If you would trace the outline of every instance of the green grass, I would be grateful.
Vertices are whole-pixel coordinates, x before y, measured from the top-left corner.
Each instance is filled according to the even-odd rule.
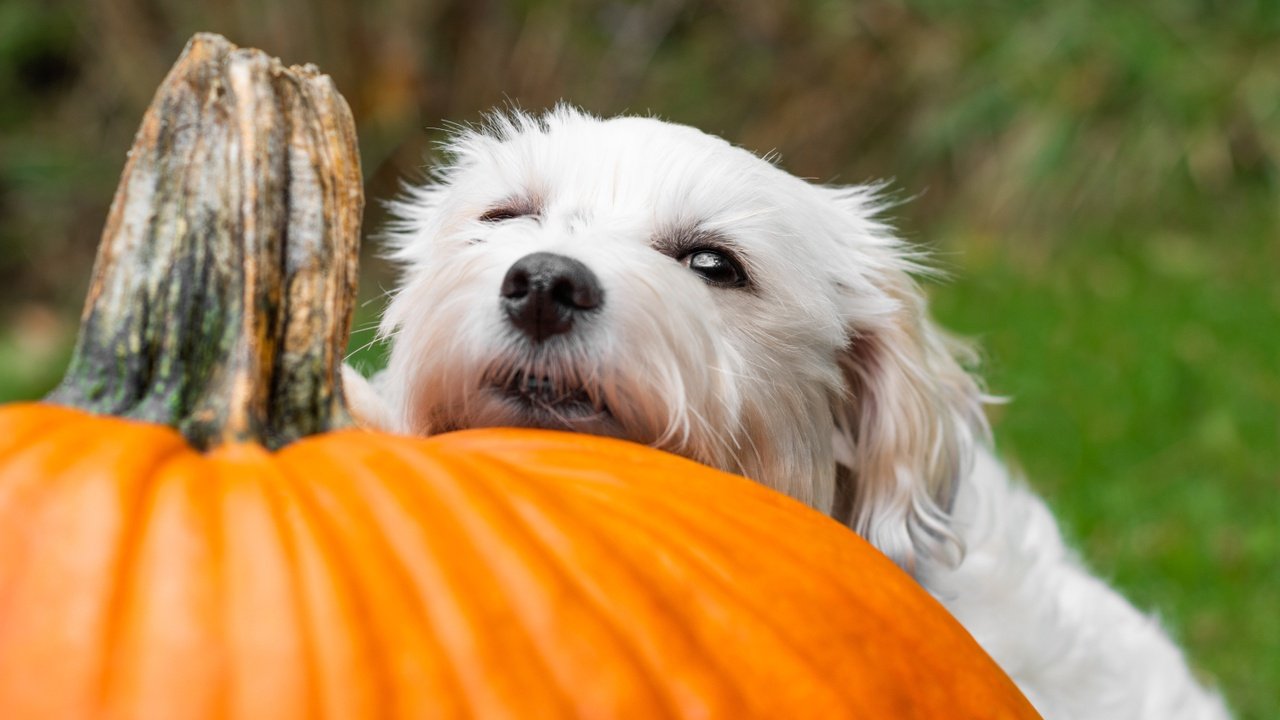
[[[61,378],[69,357],[72,338],[65,335],[34,347],[21,329],[0,327],[0,403],[37,399],[52,389]]]

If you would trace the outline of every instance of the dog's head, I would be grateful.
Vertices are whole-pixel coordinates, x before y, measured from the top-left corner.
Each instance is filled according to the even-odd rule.
[[[945,517],[974,435],[984,430],[976,386],[954,359],[952,346],[930,323],[912,273],[917,259],[877,219],[873,191],[811,185],[724,141],[687,127],[641,118],[599,119],[562,107],[540,119],[518,114],[495,119],[484,131],[462,131],[450,145],[452,160],[432,185],[412,190],[396,204],[392,240],[406,274],[385,315],[383,330],[395,338],[384,385],[401,429],[422,434],[479,426],[537,426],[621,437],[665,449],[763,482],[843,520],[905,566],[921,554],[945,560],[956,548]]]

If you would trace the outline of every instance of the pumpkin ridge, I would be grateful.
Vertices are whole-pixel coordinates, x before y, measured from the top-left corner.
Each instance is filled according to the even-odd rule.
[[[60,479],[69,469],[84,460],[78,454],[62,453],[59,434],[79,437],[86,426],[92,426],[101,420],[72,410],[34,405],[41,412],[40,419],[53,418],[49,422],[53,435],[47,433],[37,441],[25,443],[4,459],[0,469],[0,556],[7,561],[0,565],[0,649],[8,643],[7,626],[13,616],[10,607],[21,579],[28,574],[33,554],[30,550],[30,537],[35,534],[32,525],[40,520],[39,508],[50,500],[40,495],[49,489],[49,478]],[[0,411],[9,416],[8,407]],[[23,460],[27,467],[16,465]],[[18,408],[24,410],[31,406],[23,405]],[[16,411],[13,416],[21,417]]]
[[[866,585],[861,579],[874,573],[865,569],[861,572],[846,571],[832,572],[830,565],[815,561],[815,553],[800,553],[789,543],[770,544],[770,552],[786,556],[789,566],[803,569],[803,575],[823,578],[825,582],[839,588],[840,594],[850,596],[871,593],[892,596],[879,606],[863,604],[862,614],[876,613],[882,627],[895,627],[895,609],[907,605],[929,605],[942,610],[940,603],[878,551],[873,550],[859,561],[858,565],[877,564],[876,573],[900,576],[903,582]],[[760,512],[726,513],[713,502],[683,503],[669,493],[632,494],[626,509],[642,512],[640,508],[629,507],[631,502],[658,509],[663,516],[686,523],[682,532],[692,535],[706,532],[709,546],[717,544],[706,521],[713,517],[719,519],[726,531],[714,531],[716,537],[758,537],[787,529],[771,521],[784,520],[791,526],[801,526],[797,519],[779,511],[777,506],[760,506]],[[929,623],[934,630],[917,630],[911,635],[934,642],[944,637],[978,646],[968,631],[944,611],[925,615],[918,622]],[[618,499],[587,482],[584,491],[610,504],[624,506]],[[808,530],[809,542],[826,552],[828,548],[845,554],[844,543],[818,543],[811,526]],[[827,517],[820,516],[832,534],[846,532]],[[862,538],[856,537],[851,542],[866,544]],[[984,658],[994,670],[994,661]],[[924,663],[934,658],[921,658]]]
[[[676,532],[697,542],[669,548],[672,554],[681,557],[685,568],[702,568],[696,575],[715,582],[723,597],[742,599],[732,584],[721,580],[718,574],[718,564],[705,556],[687,552],[687,547],[695,546],[712,548],[719,552],[729,548],[718,538],[741,536],[745,524],[741,516],[714,511],[714,516],[728,532],[708,528],[703,513],[717,506],[711,497],[697,498],[708,502],[688,502],[691,498],[671,493],[640,493],[633,484],[620,484],[612,474],[596,469],[604,465],[597,463],[579,463],[572,466],[560,466],[559,480],[571,483],[580,496],[614,512],[638,532],[661,544],[662,536],[654,533],[646,520],[649,514],[634,505],[638,501],[647,506],[662,508],[659,516],[679,522]],[[726,606],[750,607],[750,614],[755,620],[765,619],[773,637],[781,647],[790,648],[797,662],[816,672],[809,674],[824,677],[823,685],[831,693],[839,694],[839,689],[828,680],[821,661],[798,650],[786,629],[777,626],[770,612],[745,601],[736,603],[719,603]],[[750,488],[750,500],[759,505],[765,518],[785,519],[796,525],[808,525],[797,519],[786,517],[777,503],[767,502],[774,493],[749,481],[712,470],[718,478],[732,479]],[[807,574],[816,577],[827,577],[833,574],[827,566],[813,565],[811,560],[787,552],[791,564],[804,559]],[[670,465],[691,465],[705,472],[712,469],[684,458],[663,454],[664,463]],[[669,483],[670,474],[660,472],[652,481]],[[770,552],[777,552],[786,543],[770,545]],[[824,519],[820,514],[805,507],[805,513]],[[787,498],[779,498],[779,503],[798,504]],[[763,517],[757,527],[770,529]],[[842,586],[840,595],[848,595],[848,590]]]
[[[809,545],[821,548],[820,552],[798,553],[792,544],[784,543],[771,544],[770,552],[785,554],[789,565],[803,568],[804,573],[815,577],[828,575],[845,592],[856,593],[864,590],[853,573],[832,573],[829,564],[817,561],[815,555],[830,552],[848,553],[841,545],[849,545],[848,530],[826,516],[785,496],[752,483],[759,492],[739,502],[751,504],[747,512],[728,513],[703,486],[695,490],[702,496],[689,503],[691,498],[670,493],[645,493],[643,498],[633,491],[630,502],[639,502],[685,519],[687,527],[697,532],[710,532],[706,521],[713,520],[720,523],[722,535],[760,537],[803,526],[811,536],[815,534],[814,525],[806,515],[816,518],[823,530],[821,538],[809,537]],[[585,473],[570,469],[561,474],[568,479],[582,477],[583,492],[608,503],[618,503]],[[896,587],[907,588],[913,596],[937,602],[913,580],[903,575],[910,582],[900,583]],[[803,515],[797,517],[778,503],[765,501],[774,499],[766,495],[778,495],[778,499],[803,510]],[[876,550],[872,561],[886,568],[898,567]],[[855,536],[854,543],[866,544],[862,538]],[[740,480],[735,476],[724,475],[725,479]]]
[[[452,701],[462,703],[467,709],[463,716],[479,717],[472,706],[472,695],[452,667],[460,664],[452,648],[438,636],[439,621],[422,601],[423,597],[398,548],[389,543],[380,524],[374,521],[363,494],[354,486],[367,483],[372,476],[372,470],[354,459],[357,455],[341,452],[327,444],[304,441],[279,453],[284,474],[303,502],[309,506],[316,521],[328,529],[327,537],[363,536],[365,544],[377,546],[381,551],[376,555],[386,565],[380,575],[390,575],[401,604],[418,622],[420,643],[436,646],[449,661],[425,669],[455,692],[450,693]],[[353,601],[360,607],[361,625],[372,649],[386,650],[385,624],[377,621],[361,589],[365,575],[346,553],[335,553],[344,569],[344,576],[352,590]],[[335,467],[341,467],[344,471],[333,476],[342,478],[345,489],[332,482],[317,484],[299,475],[299,464],[311,461],[305,455],[315,451]],[[385,693],[380,700],[384,707],[388,699],[396,700],[401,693],[392,666],[387,662],[385,652],[373,653]],[[360,432],[361,438],[374,443],[380,455],[386,452],[378,435]],[[319,492],[328,492],[331,497],[329,503],[321,500]],[[341,518],[333,511],[342,507]],[[340,544],[348,547],[352,544],[347,541]]]
[[[446,543],[437,538],[443,534],[440,524],[433,526],[428,534],[412,513],[408,514],[413,531],[427,541],[429,561],[437,565],[450,544],[448,555],[458,556],[465,551],[472,559],[465,564],[455,560],[450,570],[439,565],[437,571],[453,581],[442,585],[450,588],[443,610],[451,615],[457,615],[470,627],[485,613],[460,603],[462,589],[472,599],[484,596],[476,582],[502,587],[502,583],[485,559],[476,530],[452,518],[454,508],[464,504],[451,500],[450,490],[457,491],[461,484],[413,483],[383,483],[382,487],[407,508],[443,508],[447,513],[431,513],[437,517],[448,517],[456,542]],[[430,471],[444,466],[438,460],[407,452],[403,444],[382,441],[380,450],[385,453],[386,459],[408,471],[399,475],[409,477],[432,477]],[[556,709],[552,716],[557,717],[571,715],[572,695],[556,684],[557,692],[547,692],[552,684],[540,681],[537,686],[542,693],[537,699],[524,698],[525,702],[552,703]],[[543,662],[535,672],[524,671],[526,675],[537,675],[539,680],[551,680],[554,676],[532,639],[515,632],[506,641],[515,640],[525,659],[536,658]],[[458,679],[472,711],[469,716],[490,717],[475,706],[476,699],[495,700],[485,697],[487,689],[475,687],[464,678]],[[441,646],[456,665],[476,665],[475,661],[459,663],[458,649],[447,633],[439,633]],[[386,514],[375,516],[372,504],[367,502],[368,488],[377,483],[357,482],[357,495],[364,500],[372,518],[382,520],[381,527],[387,527]],[[437,630],[448,625],[441,622],[438,607],[426,607],[425,614],[429,625]],[[503,716],[518,711],[504,696],[500,706]],[[502,661],[493,656],[494,648],[485,648],[482,662]],[[462,584],[458,580],[459,567],[467,567],[467,576]],[[415,589],[420,587],[420,581],[406,573]],[[400,548],[396,547],[392,555],[402,558]],[[489,687],[491,695],[502,695]],[[456,463],[457,458],[449,457],[450,463]]]
[[[385,699],[390,696],[391,684],[381,662],[382,654],[376,650],[380,644],[370,636],[369,610],[356,589],[361,585],[355,578],[349,559],[332,539],[332,528],[306,488],[311,483],[295,478],[295,470],[286,463],[277,463],[276,468],[282,493],[287,493],[298,510],[285,518],[286,531],[293,536],[292,542],[298,557],[296,572],[300,596],[315,594],[305,592],[309,582],[322,582],[328,579],[328,594],[342,597],[329,599],[346,618],[355,617],[360,621],[346,623],[344,627],[358,627],[357,640],[346,644],[353,661],[367,660],[367,664],[377,666],[376,680],[370,687],[382,689],[359,693],[347,702],[367,704],[377,709],[368,713],[372,717],[391,717]],[[318,639],[323,632],[314,602],[300,601],[300,620],[311,639],[314,655],[325,655],[324,644]],[[332,701],[325,700],[323,682],[328,673],[321,670],[319,659],[310,658],[313,668],[313,680],[317,687],[317,708],[332,708]],[[300,548],[312,546],[306,554]],[[307,554],[314,555],[317,559],[308,560]],[[317,565],[326,567],[322,572]],[[318,710],[319,717],[326,714]]]
[[[675,529],[678,535],[696,541],[675,545],[664,542],[664,536],[654,530],[645,513],[637,511],[630,504],[636,494],[632,485],[625,485],[624,499],[617,499],[613,505],[607,502],[597,503],[597,507],[608,507],[612,510],[625,509],[629,512],[614,513],[615,525],[624,522],[635,535],[648,538],[647,545],[666,548],[671,557],[679,558],[680,575],[695,575],[700,578],[702,590],[714,590],[716,594],[715,606],[736,608],[749,617],[757,627],[766,628],[776,649],[787,652],[795,665],[806,668],[805,678],[822,678],[814,682],[816,687],[822,688],[827,696],[825,706],[838,706],[834,699],[842,695],[840,689],[830,681],[825,668],[820,661],[804,652],[791,641],[788,629],[780,626],[770,612],[757,606],[753,599],[740,594],[732,583],[721,577],[718,562],[702,553],[688,552],[691,546],[714,548],[720,554],[726,547],[696,522],[685,523]],[[608,493],[601,492],[606,486],[588,475],[584,481],[573,483],[580,495],[592,500],[607,497]],[[729,597],[738,602],[724,602]],[[672,519],[663,516],[668,523]]]
[[[119,539],[115,567],[112,576],[116,579],[106,597],[105,622],[102,633],[101,647],[108,650],[104,654],[96,690],[97,699],[104,703],[108,701],[116,666],[108,656],[109,649],[118,648],[126,604],[130,601],[134,577],[137,573],[137,557],[148,528],[148,515],[158,484],[157,476],[171,463],[186,456],[188,448],[179,441],[165,449],[163,453],[156,456],[150,470],[133,476],[138,478],[131,504],[122,503],[121,524],[123,530]]]
[[[538,539],[547,552],[556,555],[564,566],[572,565],[569,557],[547,538],[547,526],[566,535],[593,538],[595,543],[579,543],[595,550],[610,561],[607,565],[624,578],[627,584],[624,595],[633,598],[644,597],[644,603],[669,613],[680,606],[675,599],[650,587],[632,569],[631,559],[618,552],[608,536],[581,519],[581,514],[573,511],[592,504],[589,499],[582,501],[575,495],[556,494],[547,490],[542,483],[524,482],[515,490],[522,499],[534,499],[535,503],[512,503],[511,513],[513,521],[522,523],[526,533]],[[695,690],[691,684],[688,693],[706,700],[710,691],[721,698],[702,705],[736,707],[739,712],[748,705],[736,688],[714,680],[714,676],[727,674],[728,666],[720,663],[714,648],[707,646],[700,637],[675,623],[663,623],[662,636],[667,643],[674,634],[682,638],[688,654],[698,656],[710,670],[699,672],[700,683]],[[621,627],[637,619],[610,611],[601,586],[592,577],[575,580],[572,575],[561,571],[566,581],[574,586],[596,612]],[[630,650],[645,668],[649,677],[670,673],[669,668],[658,667],[664,657],[650,655],[656,650],[642,650],[636,640],[627,640],[620,635],[620,640],[629,644]],[[501,458],[484,458],[517,476],[520,468]],[[685,703],[674,703],[671,690],[664,694],[670,707],[684,707]],[[534,512],[542,522],[535,525],[527,515]],[[644,614],[650,618],[657,614],[649,608]],[[613,583],[621,582],[615,577]]]
[[[82,440],[87,430],[96,430],[100,427],[101,419],[80,413],[76,413],[64,422],[54,421],[38,439],[31,439],[8,455],[0,457],[0,479],[6,480],[0,483],[0,517],[7,515],[17,501],[14,497],[33,488],[43,490],[47,489],[48,479],[60,477],[83,459],[81,452],[64,452],[64,445],[78,444],[77,450],[83,450]]]
[[[217,489],[212,467],[198,453],[187,451],[154,472],[154,492],[132,564],[134,579],[130,584],[129,600],[115,620],[115,638],[103,651],[109,666],[102,674],[100,706],[116,717],[170,717],[181,706],[190,720],[212,720],[227,716],[220,702],[227,664],[220,644],[208,645],[209,639],[221,637],[217,616],[217,601],[208,590],[220,586],[212,577],[219,577],[216,546],[211,539],[215,521],[202,503]]]
[[[742,592],[722,570],[723,558],[733,558],[732,549],[723,542],[719,533],[714,534],[703,525],[689,518],[663,515],[665,522],[672,525],[675,533],[692,541],[676,545],[666,545],[671,556],[677,559],[684,568],[683,574],[694,575],[700,578],[699,590],[709,598],[709,604],[736,609],[750,620],[754,627],[767,630],[768,636],[775,649],[787,653],[792,663],[805,669],[804,678],[811,680],[829,696],[823,706],[839,706],[833,699],[845,694],[833,681],[821,659],[812,655],[794,641],[789,628],[779,624],[779,619],[755,597]],[[617,523],[626,523],[635,533],[649,538],[650,544],[661,544],[662,536],[654,531],[645,520],[647,513],[631,503],[637,499],[633,494],[612,501],[604,494],[591,493],[602,507],[608,508]],[[779,545],[773,544],[769,546],[770,552]],[[822,576],[831,574],[823,571]]]
[[[889,599],[879,604],[861,603],[862,616],[874,613],[880,628],[890,628],[903,639],[915,644],[938,643],[944,639],[949,643],[961,643],[973,648],[979,647],[970,633],[951,618],[934,599],[880,553],[869,548],[857,564],[850,563],[848,569],[833,572],[829,565],[814,564],[812,557],[794,552],[790,543],[769,544],[769,552],[786,556],[788,567],[802,569],[797,575],[808,578],[822,578],[822,582],[838,589],[839,595],[852,598],[869,593],[888,594]],[[778,507],[761,509],[765,512],[737,515],[724,513],[717,508],[711,512],[727,526],[727,532],[706,527],[705,517],[696,516],[692,508],[697,507],[699,512],[715,507],[714,503],[680,503],[668,493],[633,493],[624,499],[602,491],[597,484],[583,482],[583,491],[613,510],[622,510],[627,516],[645,518],[651,508],[670,522],[682,523],[678,532],[685,536],[694,537],[705,533],[699,544],[708,547],[722,547],[718,537],[756,537],[763,533],[782,529],[768,524],[769,519],[791,520]],[[921,613],[915,622],[929,627],[909,625],[906,633],[901,629],[894,611],[901,607],[937,607],[939,612]],[[902,581],[869,585],[858,580],[878,573],[900,577]],[[930,664],[937,672],[954,673],[954,668],[947,665],[937,665],[938,657],[923,656],[916,659],[918,663]],[[974,659],[996,672],[997,666],[984,652]],[[853,572],[852,568],[869,562],[881,565],[875,571]],[[983,686],[984,697],[991,696],[990,690]],[[714,573],[706,572],[703,577],[711,577]],[[907,698],[900,698],[905,708]],[[858,543],[865,543],[859,538],[853,538]],[[893,693],[881,693],[882,698]]]
[[[712,505],[675,503],[668,493],[631,493],[625,497],[614,497],[589,486],[586,490],[603,507],[632,523],[638,518],[646,518],[655,508],[682,536],[697,540],[688,546],[708,548],[718,553],[732,549],[721,538],[756,537],[760,534],[756,527],[744,524],[738,515],[715,513],[723,528],[710,527],[700,512]],[[814,558],[798,553],[787,542],[769,543],[766,552],[772,556],[775,564],[785,567],[787,578],[807,582],[814,578],[822,578],[814,587],[825,587],[829,594],[845,598],[880,589],[884,584],[873,587],[853,585],[854,574],[849,569],[834,571],[830,565],[815,563]],[[688,553],[684,546],[673,549],[690,560],[691,565],[702,566],[698,576],[721,590],[727,596],[738,601],[726,604],[745,608],[760,625],[769,627],[773,635],[789,648],[797,647],[788,629],[777,625],[773,611],[759,604],[753,596],[738,595],[735,585],[723,578],[716,561],[704,553]],[[827,688],[839,692],[822,660],[800,651],[799,658],[823,680]],[[761,528],[776,531],[783,528],[769,526],[763,520],[770,518],[787,519],[774,509],[765,508],[759,515]],[[731,552],[724,555],[741,568],[742,562]],[[901,693],[899,688],[889,688],[880,697]],[[901,586],[914,586],[915,581],[903,576]],[[862,641],[863,637],[847,637],[845,641],[856,644]],[[896,624],[889,622],[881,627],[894,628]],[[902,572],[893,566],[894,573]],[[834,643],[840,638],[832,637]]]
[[[292,523],[294,518],[289,512],[290,499],[296,500],[296,492],[288,493],[281,487],[284,481],[282,466],[278,464],[262,464],[263,473],[258,480],[265,502],[280,538],[280,547],[288,562],[290,597],[295,631],[299,636],[302,657],[306,672],[305,691],[307,696],[308,718],[323,718],[323,701],[319,689],[319,672],[316,662],[316,649],[313,629],[308,621],[307,592],[303,578],[297,541]]]
[[[811,523],[801,522],[780,512],[777,505],[753,502],[748,512],[727,513],[710,497],[699,498],[697,502],[684,502],[690,498],[675,498],[670,493],[648,494],[642,498],[632,491],[629,502],[642,502],[647,506],[660,509],[664,513],[672,513],[686,522],[686,528],[692,532],[711,534],[706,521],[711,520],[719,524],[725,535],[756,537],[776,534],[781,530],[805,526],[812,535]],[[816,560],[812,553],[800,553],[787,543],[770,544],[770,552],[785,554],[790,564],[804,569],[805,573],[815,576],[834,574],[833,580],[849,591],[856,588],[853,577],[838,573],[830,573],[830,566]],[[835,524],[831,519],[804,506],[805,513],[815,515],[823,524],[832,523],[829,531],[843,535],[849,531]],[[584,492],[605,503],[618,504],[617,500],[588,484]],[[821,546],[824,551],[837,548],[836,544],[823,542]],[[811,539],[810,544],[820,544]],[[885,563],[891,563],[886,556]]]
[[[454,459],[474,481],[467,483],[467,506],[474,508],[483,504],[484,510],[472,514],[479,516],[488,515],[492,518],[486,525],[500,526],[515,537],[499,549],[480,548],[479,552],[491,567],[499,567],[505,562],[526,570],[536,563],[541,570],[537,584],[542,585],[546,575],[552,577],[558,585],[571,591],[574,596],[587,602],[574,604],[579,610],[590,613],[599,634],[608,638],[616,651],[639,672],[634,674],[643,679],[645,692],[663,710],[662,717],[679,717],[674,700],[651,680],[661,675],[626,636],[618,631],[612,616],[604,611],[558,563],[549,560],[553,553],[542,540],[508,503],[501,502],[498,490],[489,479],[494,477],[493,469],[497,469],[508,478],[512,477],[512,468],[498,460],[475,454],[457,454]],[[544,659],[550,676],[567,698],[575,695],[550,660],[556,653],[548,648],[545,642],[534,641],[533,646]],[[516,596],[509,580],[503,581],[503,573],[494,573],[512,596]],[[520,613],[527,625],[533,625],[537,618],[529,616],[528,609]],[[515,492],[526,492],[537,486],[533,483],[521,483]],[[512,608],[519,612],[529,603],[515,603]],[[510,483],[500,481],[505,490],[511,490]],[[573,673],[573,668],[565,668],[565,672]]]
[[[351,555],[351,542],[334,540],[357,534],[365,534],[367,544],[376,530],[370,531],[371,524],[362,524],[358,530],[352,530],[353,521],[338,521],[328,504],[316,496],[318,487],[314,480],[302,476],[291,451],[277,455],[281,478],[294,493],[300,505],[308,509],[309,523],[315,526],[316,544],[326,550],[326,556],[349,601],[350,611],[356,618],[355,626],[359,628],[361,657],[366,658],[373,668],[376,679],[369,697],[376,710],[375,717],[396,717],[394,709],[399,693],[396,675],[387,654],[389,644],[375,618],[375,613],[365,590],[364,575]],[[405,571],[390,560],[383,561],[391,567],[402,602],[407,608],[415,605],[409,584],[401,578]],[[344,507],[344,515],[350,515],[350,503],[338,502],[333,504]],[[327,482],[322,485],[330,492],[335,492],[335,483]],[[336,463],[344,459],[336,456],[329,458]],[[386,558],[385,552],[378,557]]]
[[[221,489],[215,482],[202,482],[215,472],[207,467],[203,469],[204,476],[191,483],[192,491],[202,493],[206,501],[202,504],[204,526],[209,533],[206,539],[209,551],[212,556],[211,566],[214,577],[212,584],[216,587],[224,587],[228,581],[227,565],[228,545],[224,524],[222,520]],[[215,718],[224,718],[230,714],[228,695],[225,691],[230,682],[229,660],[227,648],[223,645],[217,649],[221,657],[218,669],[219,686],[220,692],[216,693],[216,704],[211,713]],[[229,623],[223,597],[214,598],[214,635],[225,638],[229,631]]]
[[[86,420],[90,418],[72,409],[59,407],[40,403],[19,403],[0,407],[0,462],[8,463],[14,455],[27,449],[34,438],[46,436],[51,429],[64,427],[79,420]]]

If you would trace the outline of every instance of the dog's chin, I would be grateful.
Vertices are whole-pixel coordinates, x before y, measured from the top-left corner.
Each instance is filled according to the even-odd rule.
[[[517,427],[559,430],[614,437],[625,438],[626,434],[606,404],[593,399],[592,394],[584,388],[555,387],[544,381],[522,379],[505,383],[496,383],[485,386],[467,403],[468,411],[446,424],[450,430],[486,427]]]

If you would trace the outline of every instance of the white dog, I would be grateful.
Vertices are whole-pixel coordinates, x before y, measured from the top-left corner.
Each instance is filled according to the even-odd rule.
[[[1063,542],[1047,507],[994,460],[978,385],[961,366],[967,351],[933,325],[912,275],[923,271],[918,254],[896,239],[879,217],[874,187],[824,187],[799,180],[766,161],[696,129],[643,118],[598,119],[564,106],[538,119],[521,114],[497,118],[483,131],[462,131],[449,145],[452,161],[430,186],[413,189],[396,204],[392,239],[406,275],[386,312],[382,329],[394,339],[388,367],[371,386],[347,372],[356,411],[375,424],[420,435],[478,426],[536,426],[616,436],[662,448],[762,482],[838,518],[908,570],[962,622],[1048,719],[1226,718],[1223,701],[1197,684],[1179,651],[1158,625],[1089,573]]]

